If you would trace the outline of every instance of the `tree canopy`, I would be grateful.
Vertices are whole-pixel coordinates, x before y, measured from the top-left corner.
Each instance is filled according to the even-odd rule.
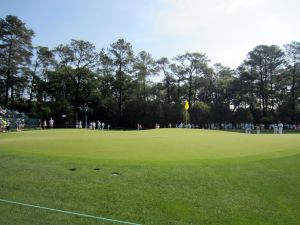
[[[195,52],[187,52],[178,55],[171,59],[164,57],[155,60],[151,54],[145,51],[134,53],[131,43],[123,39],[117,40],[108,47],[97,50],[94,44],[88,41],[71,39],[69,43],[63,43],[52,49],[45,46],[32,46],[34,31],[26,27],[25,23],[15,16],[9,15],[5,18],[0,20],[0,105],[25,112],[33,117],[42,119],[50,116],[60,121],[61,115],[66,115],[68,124],[75,124],[77,120],[83,120],[84,114],[88,113],[90,120],[105,121],[113,126],[126,127],[135,127],[137,123],[141,123],[145,127],[153,127],[157,122],[165,126],[170,123],[174,124],[183,122],[184,103],[187,99],[190,104],[189,114],[191,122],[205,128],[208,123],[239,122],[252,122],[256,123],[282,121],[288,123],[295,123],[300,121],[300,42],[294,41],[285,45],[283,49],[275,45],[258,45],[249,52],[238,68],[230,68],[218,63],[212,66],[208,57],[205,53]],[[90,109],[87,113],[83,110],[86,106]]]

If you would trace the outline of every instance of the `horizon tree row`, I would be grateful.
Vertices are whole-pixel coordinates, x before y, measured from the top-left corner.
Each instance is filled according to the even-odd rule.
[[[210,123],[235,122],[271,123],[280,120],[287,123],[295,123],[300,121],[300,107],[299,103],[300,89],[300,42],[295,42],[285,45],[283,49],[275,45],[259,45],[249,52],[246,57],[238,68],[232,69],[219,63],[210,66],[210,61],[205,53],[191,52],[186,52],[171,59],[164,57],[155,60],[150,53],[143,51],[135,54],[130,43],[121,38],[107,47],[98,51],[93,43],[88,41],[71,39],[70,43],[59,45],[51,50],[45,46],[32,46],[34,31],[26,27],[26,24],[15,16],[8,15],[5,19],[0,19],[0,105],[28,113],[31,117],[43,119],[49,117],[55,118],[57,122],[73,124],[78,120],[83,120],[86,113],[93,120],[106,121],[114,126],[125,127],[135,127],[137,123],[142,123],[146,127],[151,127],[156,123],[166,124],[170,123],[174,124],[184,121],[184,101],[188,100],[190,104],[189,116],[190,122],[204,127]],[[61,120],[61,115],[67,115],[66,121]],[[159,77],[163,80],[155,82],[155,77]]]

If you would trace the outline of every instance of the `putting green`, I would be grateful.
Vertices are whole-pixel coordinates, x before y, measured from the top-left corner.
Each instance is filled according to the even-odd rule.
[[[264,225],[299,224],[300,218],[299,210],[300,206],[300,134],[286,134],[282,135],[266,134],[261,135],[216,131],[185,129],[166,129],[139,131],[99,131],[72,129],[62,130],[40,130],[0,134],[0,199],[97,216],[125,221],[131,221],[145,225],[197,225],[201,224],[212,225],[244,225],[257,224]],[[74,225],[113,225],[108,221],[99,221],[45,210],[0,202],[0,224],[11,225],[51,225],[55,224]]]
[[[137,131],[105,131],[71,129],[67,130],[41,130],[15,133],[1,134],[0,139],[0,147],[2,153],[17,154],[31,154],[49,157],[59,157],[104,160],[115,161],[121,160],[132,161],[186,161],[244,157],[248,156],[259,157],[272,157],[285,156],[300,153],[300,135],[294,134],[280,135],[268,134],[260,135],[217,131],[186,129],[168,129]]]

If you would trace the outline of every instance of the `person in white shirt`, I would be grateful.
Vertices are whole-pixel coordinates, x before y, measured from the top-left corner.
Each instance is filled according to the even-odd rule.
[[[258,125],[256,125],[256,130],[257,134],[260,134],[260,126]]]
[[[283,133],[283,123],[282,125],[281,121],[279,121],[278,126],[278,133],[281,134]]]
[[[50,128],[53,128],[54,122],[55,121],[51,118],[50,117],[49,124]]]
[[[47,121],[45,119],[43,122],[43,128],[46,129],[47,127]]]

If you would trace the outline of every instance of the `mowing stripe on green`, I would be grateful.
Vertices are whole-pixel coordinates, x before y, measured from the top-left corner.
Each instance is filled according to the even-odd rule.
[[[82,217],[86,217],[95,219],[107,221],[117,223],[127,224],[136,225],[142,225],[140,224],[124,221],[112,219],[96,216],[94,216],[86,214],[79,213],[68,211],[57,209],[50,208],[41,206],[28,204],[24,203],[17,202],[3,199],[0,199],[0,202],[8,203],[13,204],[25,206],[35,208],[47,210],[56,212],[60,212],[62,213],[74,215]]]

